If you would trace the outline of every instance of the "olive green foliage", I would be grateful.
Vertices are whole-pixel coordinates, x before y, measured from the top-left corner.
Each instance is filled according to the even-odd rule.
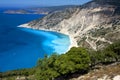
[[[15,76],[20,76],[24,75],[25,76],[34,75],[34,78],[37,80],[53,80],[58,77],[63,76],[68,76],[70,74],[77,73],[75,72],[82,74],[85,72],[89,71],[89,69],[91,69],[95,66],[99,64],[109,64],[111,63],[120,61],[120,41],[116,42],[110,45],[104,49],[102,50],[97,51],[89,50],[84,49],[86,48],[77,47],[79,48],[74,47],[72,48],[65,54],[57,55],[59,54],[54,54],[49,57],[46,54],[45,57],[43,59],[39,59],[37,63],[36,67],[35,67],[31,69],[27,69],[11,71],[4,73],[0,73],[0,77],[8,77],[8,78],[12,76],[14,77]]]
[[[110,45],[106,48],[102,50],[96,51],[94,51],[90,52],[90,57],[92,58],[90,58],[92,63],[91,64],[92,66],[98,64],[102,64],[100,63],[105,64],[106,64],[114,62],[120,61],[120,41],[116,42]]]
[[[3,77],[9,77],[18,75],[19,76],[26,76],[33,75],[35,72],[35,68],[30,68],[32,69],[23,69],[19,70],[9,71],[4,73],[0,73],[0,78]]]
[[[112,44],[105,49],[107,51],[113,52],[113,55],[111,52],[111,54],[113,57],[113,59],[114,57],[116,61],[120,61],[120,41],[115,42],[114,44]]]
[[[56,54],[52,54],[54,55],[50,55],[52,56],[50,57],[45,56],[43,59],[39,59],[38,63],[37,64],[36,71],[36,75],[35,75],[37,79],[38,80],[47,80],[51,79],[51,80],[55,77],[59,76],[59,73],[55,70],[54,65],[55,60],[58,59],[58,55]]]
[[[116,42],[116,43],[110,45],[106,48],[102,50],[96,51],[88,51],[84,48],[80,48],[80,47],[78,48],[74,47],[72,48],[65,54],[60,55],[54,54],[50,57],[47,57],[47,55],[44,59],[40,59],[38,62],[37,70],[36,72],[36,76],[37,80],[52,80],[57,77],[73,73],[78,72],[82,74],[85,72],[89,71],[89,70],[91,66],[94,67],[95,65],[102,64],[108,64],[113,62],[120,61],[120,42]]]
[[[90,58],[86,50],[87,49],[82,48],[78,48],[72,47],[74,48],[70,48],[72,49],[65,54],[61,54],[63,55],[59,56],[55,54],[50,57],[51,58],[45,57],[45,58],[41,60],[41,58],[38,62],[38,64],[37,68],[38,68],[36,72],[36,76],[38,80],[45,80],[49,79],[51,80],[55,78],[56,77],[61,76],[63,75],[72,73],[76,72],[80,71],[78,72],[83,72],[89,70]]]

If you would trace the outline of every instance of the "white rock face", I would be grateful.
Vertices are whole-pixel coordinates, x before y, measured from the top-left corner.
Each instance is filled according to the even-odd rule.
[[[114,77],[113,80],[120,80],[120,75],[118,75]]]
[[[106,74],[103,78],[99,78],[96,80],[111,80],[106,78],[108,77]]]
[[[71,40],[71,47],[76,46],[82,46],[94,49],[95,50],[100,49],[104,47],[108,44],[111,44],[113,41],[120,40],[120,35],[119,37],[120,31],[120,15],[117,9],[119,9],[118,6],[106,4],[100,4],[95,2],[91,2],[87,4],[86,4],[81,7],[67,9],[64,11],[59,11],[49,14],[43,18],[39,20],[35,20],[31,22],[24,25],[25,27],[37,29],[52,31],[54,31],[66,34],[70,36]]]

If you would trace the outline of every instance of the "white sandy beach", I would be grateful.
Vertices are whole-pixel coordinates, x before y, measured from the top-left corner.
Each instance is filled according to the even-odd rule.
[[[64,29],[60,31],[50,30],[40,28],[39,30],[43,30],[48,31],[58,32],[69,36],[70,40],[70,45],[67,51],[65,52],[69,51],[72,47],[78,47],[77,43],[73,36],[73,35],[68,33],[67,29]],[[28,26],[28,24],[24,24],[17,26],[20,27],[30,28],[32,27]],[[35,29],[34,27],[33,29]]]

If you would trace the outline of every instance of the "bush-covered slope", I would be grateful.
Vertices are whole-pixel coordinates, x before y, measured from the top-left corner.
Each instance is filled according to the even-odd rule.
[[[113,63],[118,62],[120,61],[120,41],[119,41],[115,43],[110,45],[106,48],[102,50],[96,51],[87,50],[84,48],[79,47],[79,48],[74,47],[69,51],[65,54],[60,55],[54,54],[53,55],[49,57],[45,56],[44,59],[39,59],[38,63],[37,63],[36,67],[35,67],[31,69],[27,69],[11,71],[3,73],[0,74],[1,79],[5,80],[3,79],[7,78],[8,79],[12,78],[13,80],[19,76],[26,76],[26,78],[36,80],[34,79],[41,80],[68,80],[71,74],[72,75],[78,73],[76,74],[82,75],[89,72],[91,70],[95,68],[95,66],[100,65],[109,64]]]
[[[73,46],[75,46],[74,44],[78,43],[77,44],[77,45],[83,47],[83,46],[89,48],[93,48],[91,49],[98,50],[103,48],[107,45],[110,44],[115,41],[120,40],[120,35],[119,37],[120,31],[120,7],[118,4],[120,3],[116,0],[98,0],[94,0],[92,1],[87,3],[79,7],[69,8],[65,10],[60,11],[56,11],[44,17],[44,18],[32,21],[31,22],[26,24],[29,28],[39,29],[53,31],[60,32],[66,34],[67,34],[72,38]]]

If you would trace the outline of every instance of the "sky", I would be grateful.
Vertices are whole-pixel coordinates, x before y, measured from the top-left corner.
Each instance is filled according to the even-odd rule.
[[[18,7],[16,6],[26,7],[29,6],[27,7],[32,6],[53,6],[66,5],[79,5],[87,2],[91,0],[0,0],[0,6],[3,7],[1,6],[6,7]]]

